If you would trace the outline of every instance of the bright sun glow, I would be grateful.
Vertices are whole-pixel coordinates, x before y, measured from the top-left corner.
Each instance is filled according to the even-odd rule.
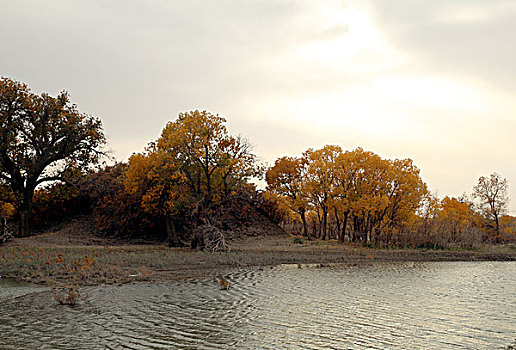
[[[262,107],[264,111],[262,115],[273,115],[280,111],[285,118],[273,122],[284,126],[295,125],[299,128],[325,128],[320,132],[328,132],[328,125],[334,131],[350,130],[365,135],[374,136],[397,135],[402,138],[414,134],[425,135],[427,126],[421,119],[422,115],[431,110],[457,114],[457,118],[464,115],[473,118],[486,113],[494,106],[488,94],[472,82],[457,80],[456,77],[427,73],[412,67],[413,63],[409,58],[409,54],[399,50],[383,37],[367,8],[348,7],[343,9],[340,5],[329,11],[321,11],[318,23],[324,23],[324,27],[314,27],[313,32],[332,33],[332,36],[322,35],[294,51],[284,54],[277,62],[276,68],[282,71],[280,76],[288,72],[293,75],[302,73],[306,66],[320,67],[320,74],[331,72],[332,85],[315,94],[313,90],[308,93],[276,91]],[[395,74],[401,67],[404,74]]]
[[[326,30],[332,30],[332,28],[344,28],[337,37],[327,40],[323,39],[306,44],[293,54],[300,60],[321,65],[336,71],[356,74],[377,71],[400,64],[407,60],[404,56],[389,47],[375,26],[370,16],[366,11],[352,7],[345,9],[322,14],[324,20],[320,22],[327,24]]]

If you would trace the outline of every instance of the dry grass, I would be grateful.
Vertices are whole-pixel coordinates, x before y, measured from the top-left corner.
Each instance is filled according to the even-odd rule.
[[[337,263],[369,263],[374,261],[503,260],[516,260],[516,249],[512,246],[485,247],[474,251],[466,250],[445,250],[441,251],[404,249],[377,249],[365,248],[358,245],[343,245],[335,241],[304,241],[300,243],[291,236],[259,237],[248,238],[230,242],[231,251],[209,253],[187,249],[169,248],[164,245],[97,245],[105,242],[95,238],[96,245],[89,241],[87,245],[74,245],[85,241],[69,240],[66,235],[55,234],[49,239],[48,235],[16,240],[0,247],[0,275],[20,280],[63,288],[90,285],[196,278],[218,274],[225,270],[236,267],[274,265],[284,263],[314,263],[318,264]]]

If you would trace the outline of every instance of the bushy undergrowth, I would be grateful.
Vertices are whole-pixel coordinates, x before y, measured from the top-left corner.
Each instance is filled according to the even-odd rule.
[[[144,205],[145,199],[141,194],[127,191],[124,185],[124,176],[128,164],[118,163],[83,175],[75,184],[56,184],[39,190],[35,198],[33,214],[33,224],[37,231],[56,225],[77,215],[92,215],[96,233],[105,237],[109,236],[123,238],[165,241],[170,238],[170,229],[178,236],[175,244],[189,245],[194,237],[195,228],[208,223],[228,234],[234,233],[238,235],[247,232],[251,234],[270,234],[279,228],[273,224],[282,220],[276,203],[269,200],[253,187],[248,185],[238,188],[222,199],[212,203],[201,210],[192,207],[193,202],[187,204],[173,216],[163,214],[159,211],[148,211]],[[254,226],[254,231],[249,228]]]

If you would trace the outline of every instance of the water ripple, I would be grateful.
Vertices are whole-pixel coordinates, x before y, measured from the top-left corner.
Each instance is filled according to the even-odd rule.
[[[475,349],[504,349],[516,336],[516,262],[433,262],[429,263],[381,263],[365,266],[297,267],[297,265],[235,270],[229,277],[232,284],[230,290],[220,290],[214,277],[193,282],[95,287],[82,291],[88,297],[81,305],[73,308],[56,305],[48,290],[29,290],[24,294],[16,288],[11,292],[4,288],[0,293],[1,308],[0,315],[0,349],[239,349]]]

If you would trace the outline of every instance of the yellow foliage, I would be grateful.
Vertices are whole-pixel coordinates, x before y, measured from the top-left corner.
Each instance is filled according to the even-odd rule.
[[[141,196],[141,202],[144,209],[153,214],[166,216],[175,215],[180,211],[200,203],[205,206],[210,203],[217,202],[229,195],[238,186],[242,186],[250,177],[259,175],[260,169],[256,164],[256,157],[251,151],[251,147],[246,139],[229,135],[225,126],[225,119],[205,111],[195,111],[180,113],[176,120],[167,123],[159,139],[149,145],[144,153],[134,154],[129,160],[129,167],[125,175],[125,188],[129,193]]]
[[[483,218],[476,212],[472,209],[472,204],[453,197],[446,196],[445,198],[441,200],[437,217],[437,221],[443,230],[450,234],[450,240],[455,241],[460,240],[464,232],[471,227],[480,227],[483,222]]]
[[[13,216],[15,212],[15,209],[13,205],[9,203],[1,202],[0,203],[0,216],[5,218],[9,218]]]
[[[399,228],[414,220],[415,214],[427,192],[426,186],[419,175],[419,169],[415,167],[410,159],[398,160],[385,160],[373,153],[360,148],[345,152],[338,146],[328,145],[318,150],[308,149],[301,158],[285,157],[279,158],[266,174],[268,190],[277,194],[281,203],[295,213],[309,217],[318,224],[318,234],[323,238],[328,238],[328,224],[333,221],[342,232],[338,234],[343,238],[347,226],[353,224],[353,230],[363,235],[363,239],[372,239],[373,233],[379,237],[384,233],[399,234]]]

